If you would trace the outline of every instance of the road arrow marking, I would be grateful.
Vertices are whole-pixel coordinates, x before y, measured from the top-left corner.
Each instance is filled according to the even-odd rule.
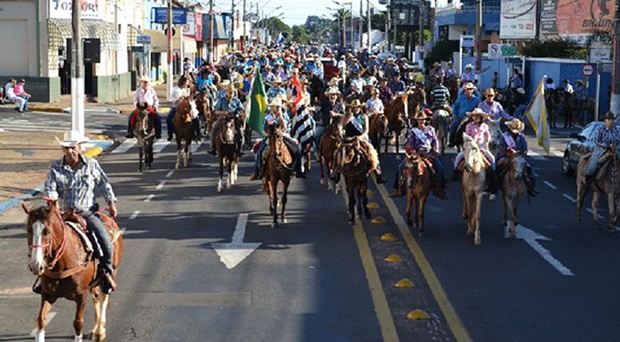
[[[552,241],[552,239],[539,234],[532,230],[519,224],[516,228],[516,237],[525,241],[529,245],[557,270],[559,272],[563,275],[568,276],[574,276],[571,270],[564,266],[563,266],[561,262],[553,257],[550,252],[539,244],[537,240]]]
[[[248,217],[248,213],[244,213],[239,215],[238,220],[230,243],[212,243],[211,245],[220,258],[220,260],[229,270],[235,267],[261,245],[261,243],[243,243]]]

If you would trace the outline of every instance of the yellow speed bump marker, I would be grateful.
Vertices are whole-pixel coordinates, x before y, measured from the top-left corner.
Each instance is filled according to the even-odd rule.
[[[368,208],[374,209],[379,208],[379,205],[375,202],[369,202],[367,205]]]
[[[403,260],[400,256],[393,254],[385,258],[385,261],[388,262],[402,262]]]
[[[376,217],[371,220],[371,223],[376,224],[385,224],[386,222],[386,220],[384,218],[380,217]]]
[[[401,279],[401,280],[395,283],[394,286],[398,288],[411,288],[415,287],[415,286],[412,281],[411,281],[408,279]]]
[[[397,238],[391,233],[385,233],[387,234],[383,234],[380,238],[381,241],[391,241],[389,242],[397,241]]]
[[[99,135],[96,137],[100,140],[108,140],[108,136],[106,135]]]
[[[407,315],[407,317],[408,319],[413,320],[425,320],[430,319],[430,317],[426,312],[422,310],[417,309],[412,311]]]
[[[366,194],[368,196],[372,196],[372,194],[373,194],[371,190],[367,189]]]

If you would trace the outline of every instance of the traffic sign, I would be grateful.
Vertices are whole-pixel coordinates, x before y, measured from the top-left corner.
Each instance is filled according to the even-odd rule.
[[[172,16],[172,25],[183,25],[187,23],[187,10],[184,8],[171,8]],[[167,7],[153,7],[154,14],[153,16],[154,18],[153,23],[159,23],[166,24],[168,19],[167,12]]]
[[[581,71],[582,69],[582,74],[587,77],[592,75],[594,71],[593,65],[589,64],[585,64],[584,66],[583,64]]]
[[[147,35],[139,35],[137,36],[136,37],[136,43],[141,44],[151,44],[151,37]]]

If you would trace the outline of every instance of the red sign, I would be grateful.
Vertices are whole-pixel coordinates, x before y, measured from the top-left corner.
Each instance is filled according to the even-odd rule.
[[[582,74],[587,77],[592,75],[594,70],[593,66],[590,64],[586,64],[582,66]]]

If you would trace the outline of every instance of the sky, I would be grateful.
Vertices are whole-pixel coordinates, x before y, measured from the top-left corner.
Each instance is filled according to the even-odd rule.
[[[341,6],[335,4],[333,0],[246,0],[246,12],[250,12],[250,4],[253,12],[256,12],[256,4],[258,1],[259,7],[267,17],[277,16],[282,13],[284,14],[279,17],[284,23],[290,26],[297,25],[304,25],[308,15],[325,16],[332,19],[337,11]],[[231,1],[218,0],[214,0],[214,8],[220,11],[230,12],[231,6]],[[358,17],[360,8],[360,1],[353,1],[353,15]],[[378,10],[385,11],[385,6],[379,5],[378,0],[371,0],[370,4],[375,7],[375,11]],[[243,0],[235,0],[235,10],[243,10]],[[362,0],[364,16],[366,12],[367,0]],[[335,0],[341,3],[346,1]],[[347,3],[346,8],[350,7]]]

